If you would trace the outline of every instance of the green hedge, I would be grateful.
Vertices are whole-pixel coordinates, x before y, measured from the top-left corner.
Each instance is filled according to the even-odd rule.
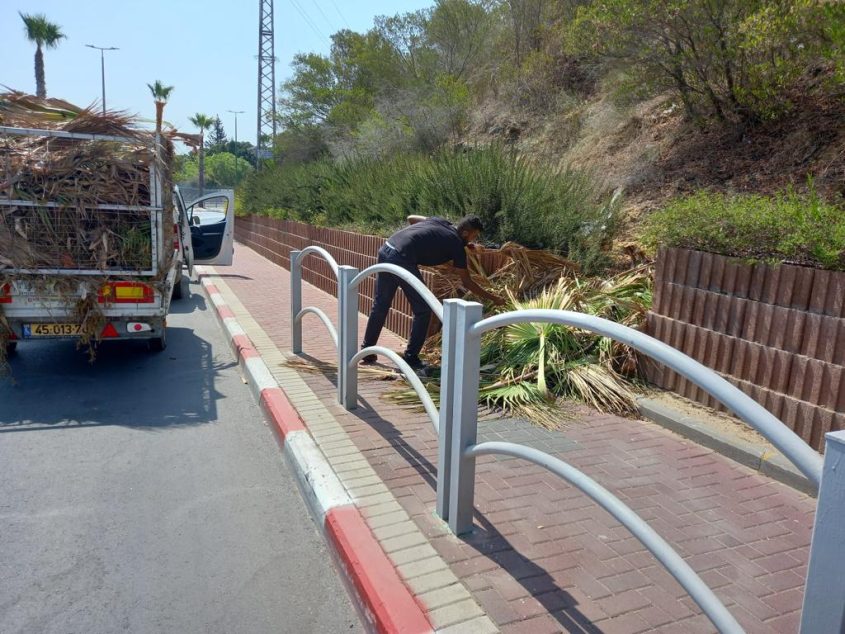
[[[824,201],[810,188],[809,194],[799,194],[791,190],[774,196],[750,194],[737,194],[731,195],[703,192],[673,201],[663,209],[652,214],[645,223],[644,240],[651,247],[664,246],[694,249],[747,259],[771,262],[788,262],[828,269],[845,270],[845,206]]]
[[[360,158],[341,161],[324,161],[265,169],[246,180],[242,192],[243,208],[252,213],[295,219],[327,226],[347,227],[386,236],[402,225],[409,214],[440,215],[456,219],[468,214],[478,214],[486,226],[484,239],[498,243],[513,240],[530,247],[553,249],[579,261],[587,272],[599,271],[607,262],[601,245],[607,244],[615,231],[616,201],[598,196],[591,179],[581,172],[537,168],[506,148],[493,146],[485,148],[459,151],[442,151],[430,156],[400,155],[382,159]]]

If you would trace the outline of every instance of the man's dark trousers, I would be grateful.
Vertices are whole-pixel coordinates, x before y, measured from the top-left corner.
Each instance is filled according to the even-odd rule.
[[[413,317],[411,332],[404,356],[409,360],[416,361],[426,338],[432,311],[420,295],[405,281],[390,273],[378,273],[374,303],[366,327],[363,344],[364,347],[376,345],[398,287],[401,287],[412,307]],[[396,250],[386,244],[380,248],[378,255],[378,263],[387,263],[397,265],[413,274],[417,279],[422,279],[418,266],[409,262]]]

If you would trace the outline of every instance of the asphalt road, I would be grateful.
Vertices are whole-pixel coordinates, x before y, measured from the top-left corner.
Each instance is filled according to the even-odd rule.
[[[175,303],[169,322],[167,351],[153,354],[141,342],[104,343],[93,366],[71,341],[23,342],[11,360],[12,379],[0,379],[0,633],[195,632],[359,632],[361,625],[324,543],[301,498],[295,482],[234,361],[196,283],[192,283],[192,297]]]

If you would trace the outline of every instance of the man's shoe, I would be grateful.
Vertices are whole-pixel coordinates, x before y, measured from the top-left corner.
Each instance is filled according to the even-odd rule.
[[[403,354],[403,358],[417,375],[423,378],[431,377],[437,371],[437,366],[432,366],[424,362],[418,357],[410,357]]]
[[[408,354],[403,354],[402,357],[405,362],[415,371],[427,367],[425,363],[416,355],[412,356],[406,355]]]
[[[378,357],[376,354],[365,355],[361,360],[361,365],[374,365],[377,363]]]

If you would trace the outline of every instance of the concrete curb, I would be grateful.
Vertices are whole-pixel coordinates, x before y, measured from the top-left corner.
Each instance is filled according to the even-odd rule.
[[[214,284],[199,269],[198,277],[243,372],[246,381],[269,421],[287,461],[293,470],[309,508],[346,577],[346,581],[370,630],[378,632],[412,634],[434,631],[424,612],[400,577],[396,569],[372,533],[363,516],[308,431],[301,417],[273,376]]]
[[[749,443],[719,432],[697,418],[687,416],[675,409],[653,399],[639,398],[637,402],[640,415],[674,432],[800,491],[815,497],[817,493],[816,487],[785,457],[769,448]]]

